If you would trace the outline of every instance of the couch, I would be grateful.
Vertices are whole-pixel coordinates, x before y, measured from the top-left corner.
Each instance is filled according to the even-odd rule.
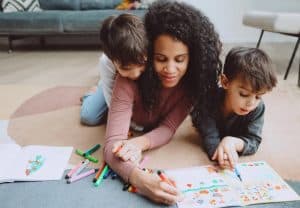
[[[121,0],[39,0],[39,3],[42,10],[37,12],[16,12],[6,13],[0,10],[0,36],[4,36],[8,38],[8,51],[12,52],[12,41],[16,39],[23,38],[29,36],[35,36],[40,37],[41,43],[43,44],[46,36],[75,35],[83,35],[88,36],[93,35],[97,35],[104,19],[111,15],[117,15],[125,12],[134,14],[141,17],[145,14],[145,9],[135,10],[118,10],[114,9],[117,5],[121,3]]]

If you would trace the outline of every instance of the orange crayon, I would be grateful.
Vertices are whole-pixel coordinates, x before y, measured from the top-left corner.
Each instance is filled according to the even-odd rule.
[[[120,146],[116,149],[115,153],[119,152],[121,150],[123,146]]]
[[[93,182],[96,182],[100,175],[105,166],[105,162],[103,162],[102,166],[99,168],[93,180]]]

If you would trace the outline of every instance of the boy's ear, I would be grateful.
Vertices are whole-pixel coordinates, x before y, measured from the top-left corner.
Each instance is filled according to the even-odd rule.
[[[227,89],[229,84],[229,81],[225,74],[222,73],[220,77],[220,81],[221,85],[224,89]]]

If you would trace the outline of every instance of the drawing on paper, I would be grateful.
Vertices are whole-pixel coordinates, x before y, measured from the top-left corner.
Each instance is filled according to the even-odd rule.
[[[33,173],[40,169],[43,166],[45,159],[42,155],[36,155],[35,159],[34,160],[30,160],[29,159],[28,164],[25,171],[26,176],[28,176]]]

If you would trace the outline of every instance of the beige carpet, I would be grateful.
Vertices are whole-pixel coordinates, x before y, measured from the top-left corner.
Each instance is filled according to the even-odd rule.
[[[45,145],[69,145],[84,150],[92,146],[97,143],[103,144],[105,129],[104,125],[96,127],[87,127],[80,124],[79,119],[80,104],[79,98],[87,88],[74,86],[58,86],[50,88],[44,86],[0,85],[0,97],[1,101],[0,120],[8,120],[8,125],[7,134],[20,145],[38,144]],[[247,161],[266,160],[284,179],[300,180],[300,156],[299,152],[300,142],[300,101],[299,96],[292,95],[283,82],[271,94],[266,96],[265,101],[267,108],[265,119],[264,137],[260,149],[254,156],[246,157],[242,157],[240,161]],[[202,149],[200,140],[197,134],[192,127],[188,117],[178,130],[172,141],[167,145],[159,149],[149,152],[150,159],[147,164],[148,167],[163,168],[170,168],[209,164],[210,162]],[[81,158],[73,154],[70,162],[73,164],[77,163]],[[101,151],[97,151],[95,156],[102,161],[102,148]]]

